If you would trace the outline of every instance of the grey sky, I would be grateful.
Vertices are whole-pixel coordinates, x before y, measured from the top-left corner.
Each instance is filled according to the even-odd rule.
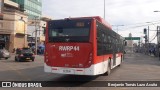
[[[141,36],[144,28],[148,26],[136,28],[138,27],[137,26],[145,25],[148,24],[144,22],[159,21],[160,23],[160,13],[155,13],[152,11],[159,10],[160,10],[160,0],[106,0],[106,13],[105,18],[106,16],[106,21],[112,25],[126,25],[118,28],[119,30],[119,33],[124,36],[128,36],[128,35],[129,32],[133,33],[133,36]],[[90,16],[99,16],[104,17],[104,0],[43,0],[43,15],[53,17],[53,19],[57,19],[69,17],[73,17]],[[151,24],[150,27],[150,29],[156,29],[156,27],[155,26]],[[153,36],[154,37],[155,32],[151,32],[151,36],[150,34],[151,40]],[[117,29],[116,27],[115,27],[112,28],[115,30]],[[158,22],[154,22],[152,23],[156,23]]]

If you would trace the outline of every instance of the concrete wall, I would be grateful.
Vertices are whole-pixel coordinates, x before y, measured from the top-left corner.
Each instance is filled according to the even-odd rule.
[[[13,34],[14,32],[14,26],[15,22],[13,21],[4,20],[0,20],[0,34]]]

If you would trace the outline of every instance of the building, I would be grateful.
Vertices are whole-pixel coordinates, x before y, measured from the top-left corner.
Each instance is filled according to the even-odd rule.
[[[36,17],[41,17],[42,13],[42,0],[11,0],[14,2],[18,3],[20,7],[20,9],[28,14],[29,18],[30,19],[34,19]]]
[[[19,6],[18,4],[9,0],[4,0],[3,5],[4,6],[3,9],[3,17],[1,21],[0,19],[0,48],[5,48],[11,52],[12,52],[14,48],[19,48],[26,47],[28,45],[27,40],[27,28],[28,18],[27,14],[24,14],[26,13],[20,11]]]
[[[0,20],[4,19],[3,18],[3,10],[4,0],[0,0]]]
[[[42,0],[11,0],[19,4],[20,6],[21,11],[23,11],[27,13],[29,18],[28,20],[28,24],[27,28],[28,26],[27,34],[29,35],[27,39],[30,45],[28,46],[32,46],[32,43],[34,46],[35,42],[35,32],[37,29],[37,35],[38,43],[43,42],[44,42],[45,38],[44,37],[44,29],[46,26],[46,20],[45,22],[42,18]]]
[[[133,47],[133,40],[127,40],[127,46],[125,48],[126,52],[133,52],[134,48]],[[132,38],[132,34],[130,33],[129,32],[129,37]]]
[[[46,16],[47,17],[41,17],[41,19],[32,20],[31,22],[31,19],[28,25],[28,29],[27,32],[29,36],[28,37],[28,42],[30,45],[28,46],[32,46],[32,43],[34,46],[35,42],[35,36],[36,32],[35,32],[37,29],[37,37],[38,41],[37,39],[38,43],[39,44],[40,44],[44,42],[45,40],[45,30],[47,22],[47,21],[52,20],[51,18]]]
[[[133,40],[127,40],[127,46],[129,47],[133,47]],[[132,35],[133,34],[129,33],[129,37],[132,37]]]
[[[35,43],[35,36],[37,30],[37,37],[38,41],[37,39],[39,45],[40,43],[45,41],[44,31],[46,26],[46,22],[42,20],[35,20],[37,21],[33,21],[33,23],[29,25],[28,24],[28,29],[27,33],[29,34],[28,40],[29,44],[29,46],[33,46]]]

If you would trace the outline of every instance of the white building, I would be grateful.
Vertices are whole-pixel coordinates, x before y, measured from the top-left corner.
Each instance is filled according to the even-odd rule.
[[[39,44],[45,41],[45,35],[44,34],[46,26],[48,20],[52,20],[46,17],[42,17],[41,19],[29,20],[27,33],[29,34],[28,41],[30,43],[35,43],[35,39],[36,31],[37,29],[37,34],[38,44]]]

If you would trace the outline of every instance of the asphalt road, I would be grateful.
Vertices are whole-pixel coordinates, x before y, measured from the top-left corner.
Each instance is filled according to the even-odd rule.
[[[36,56],[35,62],[29,61],[31,62],[15,62],[14,60],[14,56],[13,56],[8,60],[0,60],[0,81],[89,81],[87,82],[96,81],[160,81],[160,61],[156,58],[151,56],[147,56],[142,54],[132,53],[125,55],[125,59],[123,63],[120,67],[115,68],[109,76],[101,75],[92,77],[90,76],[80,76],[68,75],[64,75],[54,74],[44,73],[43,68],[43,56]],[[78,85],[75,87],[65,87],[43,88],[37,88],[37,90],[45,89],[50,90],[50,89],[59,90],[80,90],[84,89],[91,90],[89,89],[96,90],[107,90],[105,89],[114,90],[139,90],[137,89],[146,90],[160,90],[160,88],[126,88],[128,87],[123,88],[119,88],[99,87],[81,87],[81,85],[85,85],[87,83],[83,83],[79,85]],[[29,88],[32,89],[36,89],[34,88]],[[26,89],[28,88],[24,88],[22,89]],[[97,85],[99,84],[98,82]],[[8,89],[10,88],[5,88]]]

